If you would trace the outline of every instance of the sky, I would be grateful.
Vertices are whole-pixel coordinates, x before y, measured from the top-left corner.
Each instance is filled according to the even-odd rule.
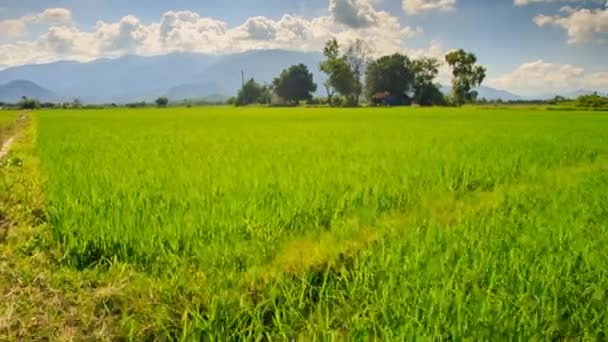
[[[113,58],[128,54],[149,56],[180,52],[223,54],[256,49],[284,49],[306,51],[321,51],[324,42],[334,36],[345,46],[356,39],[364,39],[376,56],[397,52],[408,54],[414,58],[425,55],[442,59],[447,50],[463,48],[476,54],[480,63],[488,68],[486,85],[526,95],[581,89],[608,90],[608,0],[212,0],[0,0],[0,68],[65,60],[89,61],[100,58]],[[449,82],[449,71],[445,65],[440,72],[440,82]]]

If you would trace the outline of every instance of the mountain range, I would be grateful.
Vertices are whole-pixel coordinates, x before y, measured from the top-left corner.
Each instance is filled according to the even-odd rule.
[[[58,97],[55,93],[32,82],[23,80],[14,80],[0,86],[0,102],[5,102],[14,103],[20,100],[24,96],[35,98],[43,102],[53,102],[58,100]]]
[[[168,96],[171,100],[198,99],[213,96],[232,96],[236,94],[241,85],[242,71],[245,78],[253,78],[262,83],[270,82],[285,68],[297,63],[307,64],[319,84],[325,79],[318,69],[318,64],[321,59],[320,53],[307,53],[278,50],[256,50],[242,53],[219,56],[188,53],[177,53],[161,56],[146,57],[138,56],[127,56],[115,59],[102,59],[85,63],[70,61],[65,61],[47,64],[19,66],[0,71],[0,84],[17,80],[28,80],[43,88],[50,89],[63,100],[68,101],[77,98],[86,103],[150,101],[160,96]],[[36,96],[24,92],[24,96]]]
[[[236,94],[241,85],[242,79],[254,78],[261,83],[269,83],[285,68],[295,64],[302,63],[308,66],[318,86],[317,95],[324,96],[324,91],[321,85],[325,79],[325,75],[319,72],[318,65],[322,58],[321,53],[311,53],[282,50],[254,50],[241,53],[224,55],[212,55],[189,53],[177,53],[161,56],[126,56],[115,59],[103,59],[87,62],[64,61],[46,64],[19,66],[0,71],[0,84],[7,83],[0,87],[0,101],[14,101],[24,96],[33,97],[43,101],[70,101],[76,98],[86,103],[123,103],[137,101],[151,101],[160,96],[167,96],[173,101],[187,99],[226,98]],[[511,100],[524,100],[530,98],[502,90],[484,86],[478,88],[479,98]],[[561,94],[566,97],[573,97],[594,91],[581,90],[573,94]],[[450,87],[444,86],[441,91],[449,93]],[[546,95],[539,98],[550,98],[556,95]]]

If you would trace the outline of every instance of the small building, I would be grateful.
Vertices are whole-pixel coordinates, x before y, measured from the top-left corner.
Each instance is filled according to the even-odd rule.
[[[376,106],[398,106],[411,105],[411,99],[405,95],[403,96],[393,95],[387,91],[378,92],[371,96],[371,100],[372,104]]]

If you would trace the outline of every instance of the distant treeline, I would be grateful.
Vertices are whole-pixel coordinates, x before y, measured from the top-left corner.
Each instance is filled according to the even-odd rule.
[[[319,65],[319,69],[328,76],[322,85],[328,95],[323,99],[314,99],[313,94],[319,86],[314,82],[313,75],[304,64],[294,65],[284,70],[269,84],[262,85],[251,79],[243,84],[236,97],[231,99],[231,103],[240,106],[253,104],[284,105],[294,106],[304,102],[310,104],[316,102],[335,107],[355,107],[364,103],[375,106],[391,106],[416,104],[421,106],[460,105],[477,101],[478,93],[472,89],[482,84],[487,70],[478,64],[476,55],[461,49],[449,52],[445,57],[445,61],[453,71],[452,92],[447,96],[440,91],[441,86],[436,80],[441,63],[437,58],[424,57],[412,59],[406,55],[397,53],[372,59],[373,52],[365,42],[358,40],[346,47],[342,47],[335,38],[327,41],[323,50],[324,59]]]
[[[170,107],[190,107],[209,106],[232,105],[245,105],[241,102],[237,103],[237,97],[232,97],[225,101],[187,100],[170,102],[167,98],[162,97],[153,102],[148,102],[144,101],[120,104],[115,103],[101,104],[84,104],[78,100],[70,102],[55,103],[51,102],[41,102],[32,98],[23,98],[18,103],[0,102],[0,109],[12,110],[55,109],[95,109],[118,108],[144,108],[157,107],[161,108]],[[608,110],[608,98],[595,93],[581,96],[575,99],[571,99],[559,96],[551,99],[543,100],[504,100],[500,99],[488,100],[484,98],[469,102],[474,104],[485,105],[537,105],[554,106],[550,109],[581,109]],[[345,107],[353,105],[340,96],[334,96],[331,100],[327,97],[312,97],[304,101],[293,103],[286,102],[280,103],[272,102],[271,98],[264,102],[251,102],[250,104],[281,106],[294,106],[298,104],[308,106],[322,106]],[[247,86],[251,87],[255,86],[249,81]],[[268,93],[268,96],[273,96]]]
[[[4,102],[0,101],[0,109],[32,110],[33,109],[93,109],[116,108],[136,108],[159,107],[167,107],[171,106],[182,107],[227,105],[227,101],[221,100],[216,101],[202,100],[186,100],[171,102],[165,97],[158,98],[156,101],[150,102],[143,101],[126,103],[85,104],[78,99],[68,102],[41,102],[34,98],[23,97],[19,102]]]

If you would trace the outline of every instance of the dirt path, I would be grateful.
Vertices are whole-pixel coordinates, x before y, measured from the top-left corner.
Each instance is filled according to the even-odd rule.
[[[0,159],[4,158],[7,155],[14,140],[14,136],[10,138],[5,142],[4,143],[0,149]]]
[[[11,147],[14,142],[18,132],[20,128],[22,128],[26,123],[28,119],[28,112],[22,112],[16,119],[14,123],[9,128],[9,132],[12,132],[12,136],[3,143],[0,141],[1,144],[0,149],[0,161],[9,153]]]

